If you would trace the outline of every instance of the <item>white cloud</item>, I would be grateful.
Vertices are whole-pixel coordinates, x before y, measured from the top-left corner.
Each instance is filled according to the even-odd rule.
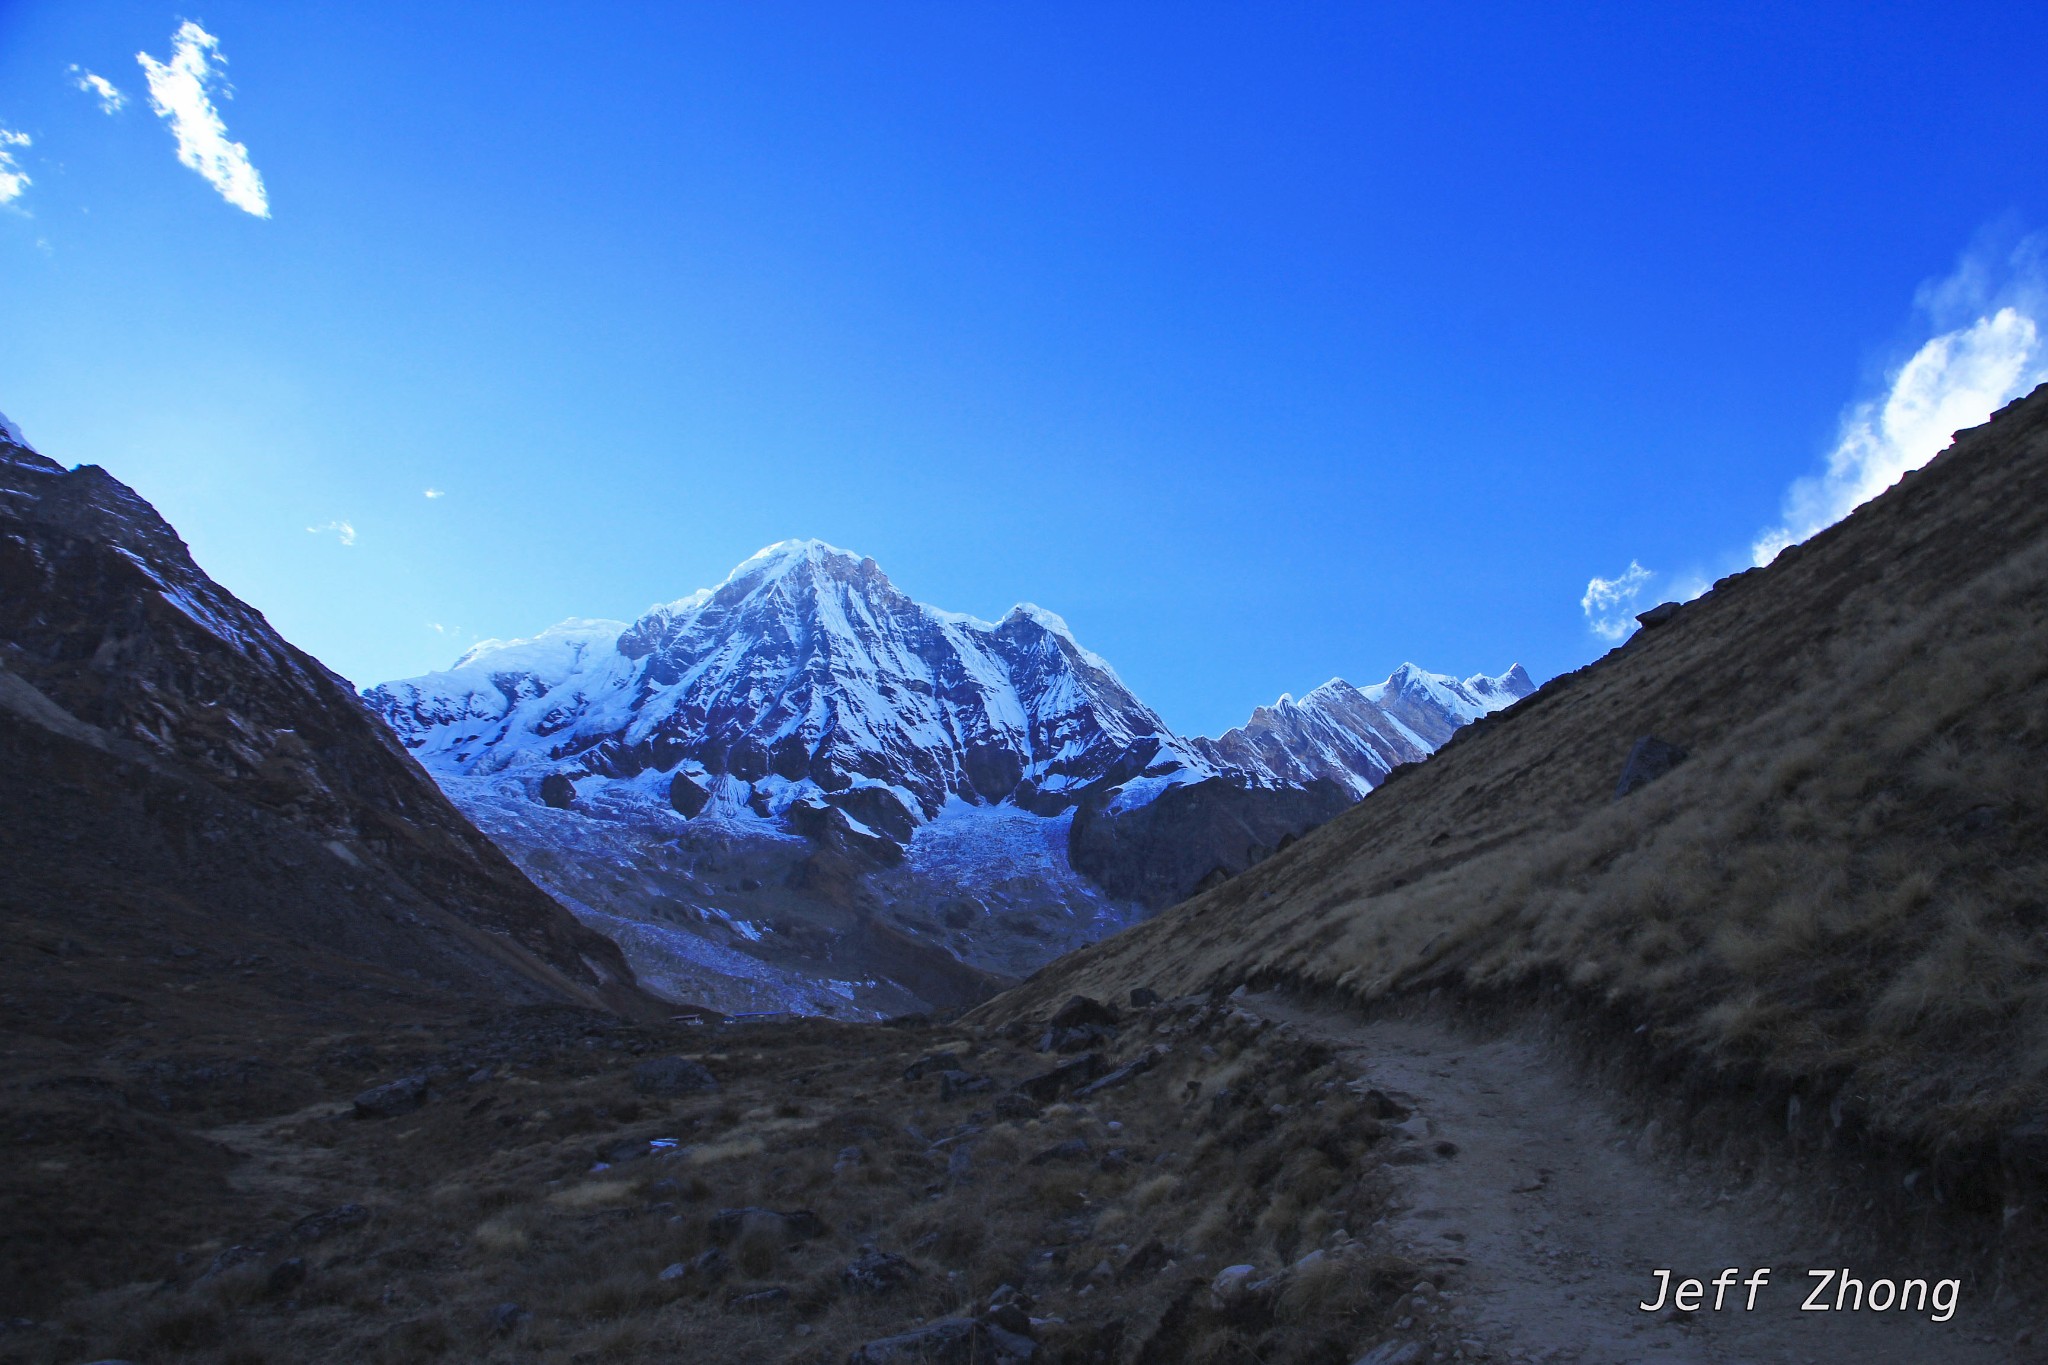
[[[111,115],[118,112],[127,103],[127,96],[107,79],[73,64],[69,69],[73,76],[73,84],[80,90],[97,96],[103,112]]]
[[[2048,318],[2042,263],[2048,239],[2035,234],[2007,254],[1973,250],[1951,276],[1922,288],[1918,302],[1938,330],[1888,377],[1884,393],[1852,406],[1844,415],[1841,434],[1823,473],[1796,481],[1786,495],[1781,523],[1759,535],[1750,551],[1753,564],[1767,564],[1783,549],[1828,527],[1945,449],[1956,430],[1980,424],[1994,411],[2048,379],[2048,347],[2044,347],[2042,319]]]
[[[1654,575],[1634,559],[1627,568],[1613,579],[1594,577],[1589,582],[1580,604],[1593,632],[1605,640],[1619,641],[1635,628],[1635,607],[1644,587]]]
[[[20,197],[32,181],[31,177],[19,168],[12,152],[13,148],[30,146],[33,142],[29,135],[0,128],[0,205],[10,204]]]
[[[270,212],[266,190],[243,145],[231,140],[208,91],[220,75],[214,63],[226,64],[217,39],[194,22],[184,21],[174,35],[171,61],[161,64],[144,52],[136,56],[146,74],[153,111],[169,122],[177,141],[179,161],[209,181],[227,202],[255,216],[268,219]]]
[[[315,534],[334,533],[342,546],[351,546],[355,544],[357,532],[352,524],[344,520],[334,520],[323,526],[310,526],[306,528],[308,533]]]
[[[435,500],[446,496],[445,492],[437,488],[430,487],[424,490],[424,497],[430,500]]]

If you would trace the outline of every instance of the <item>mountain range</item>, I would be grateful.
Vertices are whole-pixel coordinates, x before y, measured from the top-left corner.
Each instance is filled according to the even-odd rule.
[[[1052,612],[1022,603],[993,623],[912,601],[871,560],[814,540],[790,540],[749,557],[720,585],[653,608],[634,622],[570,619],[530,639],[479,643],[445,671],[372,687],[364,698],[443,788],[540,883],[623,945],[644,983],[674,999],[720,1006],[851,1013],[962,1001],[1255,863],[1443,744],[1457,729],[1534,691],[1524,669],[1460,680],[1406,665],[1370,688],[1334,679],[1297,700],[1286,696],[1219,738],[1178,735]]]

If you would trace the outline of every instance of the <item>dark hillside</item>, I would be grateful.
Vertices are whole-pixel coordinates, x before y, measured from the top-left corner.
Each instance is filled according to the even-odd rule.
[[[1547,1017],[1590,1023],[1668,1094],[1735,1096],[1800,1146],[1847,1145],[1891,1163],[1913,1200],[1982,1209],[2010,1248],[2038,1237],[2048,1139],[2048,563],[2048,390],[2036,390],[1833,529],[1669,614],[1606,657],[1484,721],[1295,847],[1147,924],[1068,958],[984,1010],[991,1020],[1041,1011],[1076,991],[1105,995],[1143,985],[1168,993],[1254,982],[1304,989],[1383,1008],[1429,998],[1467,1013],[1540,1005]],[[1651,736],[1689,754],[1667,773],[1617,798],[1617,785],[1635,745]]]
[[[24,1311],[64,1285],[153,1269],[120,1262],[119,1250],[203,1216],[232,1195],[222,1174],[233,1161],[192,1124],[303,1103],[320,1089],[305,1052],[339,1029],[391,1027],[540,1005],[651,1013],[612,943],[578,926],[458,813],[343,684],[199,571],[172,530],[136,494],[94,467],[69,472],[20,445],[0,442],[0,1027],[3,1031],[0,1215],[6,1230],[0,1314]]]

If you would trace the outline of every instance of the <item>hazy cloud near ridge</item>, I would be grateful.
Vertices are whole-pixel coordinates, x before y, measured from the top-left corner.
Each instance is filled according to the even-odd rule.
[[[231,204],[261,219],[270,217],[267,191],[243,144],[231,141],[208,90],[220,82],[223,97],[230,95],[215,64],[225,66],[218,39],[190,20],[183,22],[174,35],[171,61],[162,63],[142,52],[136,58],[146,74],[152,109],[170,124],[178,145],[179,162],[198,172]]]
[[[103,113],[114,114],[126,105],[127,97],[107,79],[73,64],[69,69],[73,76],[73,83],[79,90],[97,96]]]
[[[0,205],[12,204],[32,182],[31,177],[20,168],[11,149],[33,145],[29,135],[0,128]]]
[[[1766,565],[1783,549],[1828,527],[1946,448],[1956,430],[1981,424],[1993,412],[2048,379],[2048,348],[2043,348],[2042,319],[2048,318],[2048,236],[2034,233],[2007,253],[1973,249],[1949,277],[1921,288],[1916,303],[1939,330],[1888,378],[1884,394],[1853,405],[1843,416],[1841,435],[1823,473],[1796,480],[1786,495],[1781,524],[1760,534],[1750,549],[1753,564]]]
[[[1635,627],[1634,616],[1638,600],[1644,587],[1654,574],[1632,559],[1627,568],[1613,579],[1597,577],[1591,579],[1580,604],[1593,632],[1604,639],[1619,641]]]
[[[1786,492],[1779,524],[1759,534],[1742,559],[1755,566],[1767,565],[1780,551],[1829,527],[1947,448],[1955,431],[1981,424],[1996,410],[2048,380],[2048,233],[2036,233],[1993,246],[1988,237],[1965,253],[1955,271],[1918,289],[1914,303],[1934,333],[1886,377],[1881,393],[1850,405],[1841,416],[1841,433],[1821,473],[1797,479]],[[1633,632],[1637,603],[1656,574],[1633,560],[1622,575],[1591,579],[1580,604],[1594,635],[1616,642]],[[1711,587],[1706,574],[1683,573],[1660,594],[1666,600],[1689,601]]]

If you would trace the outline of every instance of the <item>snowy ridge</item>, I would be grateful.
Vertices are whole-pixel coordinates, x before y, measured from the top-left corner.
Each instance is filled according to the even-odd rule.
[[[847,834],[902,843],[951,802],[1014,805],[1044,816],[1070,808],[1089,790],[1111,791],[1120,809],[1144,803],[1171,786],[1221,777],[1243,787],[1298,788],[1325,777],[1362,796],[1398,764],[1422,759],[1461,725],[1534,690],[1523,670],[1460,680],[1405,664],[1385,682],[1360,690],[1336,678],[1297,700],[1287,696],[1218,739],[1177,737],[1054,612],[1022,603],[994,623],[916,603],[896,589],[873,561],[812,539],[769,546],[736,567],[721,585],[651,608],[635,622],[571,619],[527,639],[481,642],[445,671],[381,685],[365,695],[406,746],[437,776],[566,775],[582,796],[594,780],[670,795],[679,814],[784,819],[797,807],[829,814]]]

